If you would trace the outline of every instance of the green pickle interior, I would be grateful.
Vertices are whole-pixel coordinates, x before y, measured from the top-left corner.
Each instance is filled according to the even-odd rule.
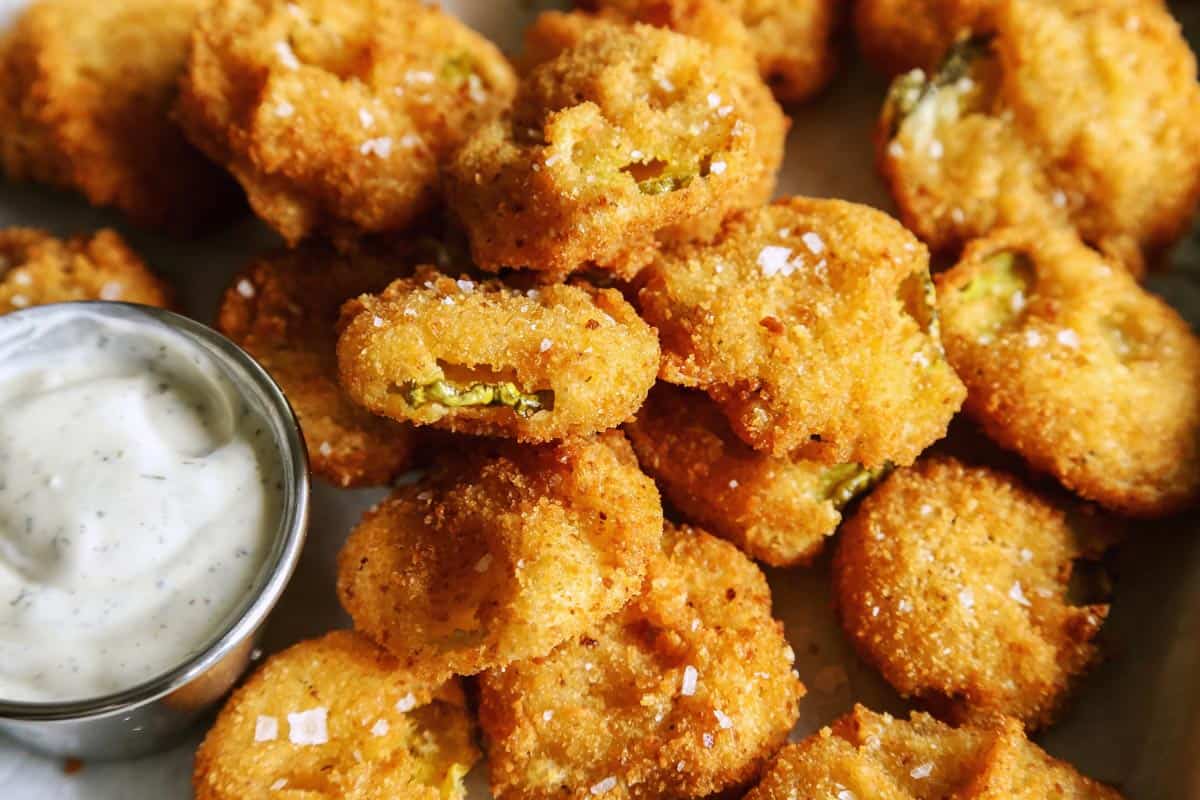
[[[519,389],[513,382],[475,383],[463,388],[442,379],[424,384],[409,383],[404,386],[401,393],[407,403],[414,408],[435,404],[453,408],[478,407],[510,407],[519,417],[528,418],[540,411],[554,409],[554,392],[549,390],[526,392]]]
[[[852,501],[884,478],[891,470],[891,465],[887,464],[870,470],[857,463],[847,463],[833,466],[819,475],[819,496],[830,501],[837,510],[841,511]]]
[[[977,105],[983,90],[982,72],[990,54],[991,35],[969,35],[961,38],[948,50],[937,70],[931,77],[923,69],[914,69],[895,78],[889,88],[884,106],[883,114],[889,139],[895,136],[906,119],[926,100],[937,100],[940,94],[943,98],[951,95],[953,116],[965,108]],[[967,84],[961,83],[964,79],[971,79]]]
[[[1024,253],[1006,251],[991,255],[984,262],[982,269],[967,283],[959,289],[960,303],[967,307],[966,311],[971,327],[979,333],[993,334],[1012,324],[1021,314],[1034,283],[1035,273],[1032,260]]]

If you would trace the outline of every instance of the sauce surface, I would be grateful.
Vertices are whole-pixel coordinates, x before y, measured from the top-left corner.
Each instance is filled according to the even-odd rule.
[[[230,379],[200,346],[177,332],[76,313],[55,315],[34,334],[9,335],[11,326],[0,326],[0,700],[44,702],[91,698],[126,689],[175,668],[221,633],[253,588],[277,532],[283,503],[280,457],[265,417],[245,402]]]

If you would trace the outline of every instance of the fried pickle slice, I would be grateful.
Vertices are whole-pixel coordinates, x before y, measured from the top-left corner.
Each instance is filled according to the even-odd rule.
[[[1051,723],[1073,682],[1099,655],[1093,640],[1107,614],[1108,605],[1073,606],[1067,594],[1074,560],[1095,556],[1109,532],[1082,516],[1074,518],[1007,475],[984,467],[966,467],[949,458],[932,458],[893,473],[864,502],[843,526],[833,565],[834,600],[842,626],[864,660],[876,667],[903,696],[916,698],[940,715],[953,720],[980,719],[996,713],[1016,717],[1032,729]]]
[[[315,233],[349,240],[362,233],[389,232],[408,227],[438,203],[438,169],[472,128],[498,114],[515,92],[515,75],[501,53],[488,41],[443,12],[412,0],[219,0],[203,13],[193,38],[177,114],[189,137],[215,160],[229,168],[246,191],[254,211],[292,244]]]
[[[745,48],[755,60],[759,73],[781,103],[797,103],[808,99],[825,87],[835,74],[838,60],[833,38],[839,14],[836,0],[579,0],[578,5],[600,13],[672,29],[717,45]]]
[[[757,205],[771,196],[788,122],[743,53],[644,24],[625,25],[585,15],[550,12],[541,16],[526,36],[534,64],[525,75],[510,116],[479,127],[457,153],[447,171],[447,200],[469,234],[473,258],[483,269],[529,268],[553,280],[585,266],[599,266],[628,278],[647,262],[660,238],[706,237],[732,211]]]
[[[1200,343],[1184,320],[1165,302],[1141,288],[1119,265],[1083,245],[1069,230],[1030,227],[1001,231],[972,243],[957,266],[938,278],[938,300],[948,356],[968,386],[967,411],[997,443],[1020,454],[1034,467],[1053,475],[1068,488],[1122,514],[1145,517],[1169,515],[1195,504],[1200,488]]]
[[[25,9],[0,44],[0,164],[10,179],[36,181],[80,192],[92,205],[116,207],[140,224],[186,234],[205,227],[240,207],[235,184],[188,143],[168,116],[186,56],[186,41],[204,0],[38,0]]]
[[[971,30],[983,21],[996,0],[857,0],[854,4],[854,26],[859,48],[871,64],[890,77],[918,68],[929,74],[934,73],[947,51],[964,32]]]
[[[1085,241],[1120,259],[1137,275],[1153,264],[1186,229],[1200,192],[1200,95],[1195,58],[1166,8],[1148,0],[993,0],[974,29],[952,47],[935,74],[917,70],[895,79],[879,124],[879,165],[902,212],[902,219],[936,252],[955,255],[965,242],[1001,226],[1050,223],[1074,226]]]
[[[954,728],[916,711],[906,720],[870,711],[858,704],[853,711],[799,743],[786,747],[777,757],[758,786],[746,796],[746,800],[793,800],[797,798],[835,798],[839,800],[970,800],[974,799],[1041,800],[1052,797],[1064,800],[1121,800],[1119,792],[1079,774],[1071,765],[1053,758],[1027,739],[1020,723],[1006,717]]]
[[[466,795],[462,779],[479,757],[460,684],[428,684],[405,672],[397,660],[354,631],[337,631],[300,643],[270,658],[254,676],[229,699],[197,753],[193,781],[197,800],[261,800],[287,798],[314,800],[462,800]]]
[[[753,450],[734,434],[720,409],[703,393],[660,383],[654,388],[634,421],[624,427],[644,469],[656,479],[668,500],[688,519],[736,545],[752,557],[775,567],[806,565],[820,552],[826,538],[834,532],[847,505],[882,478],[887,469],[867,469],[855,464],[829,465],[799,457],[775,456]]]
[[[250,353],[278,381],[298,417],[314,472],[337,486],[352,487],[387,484],[412,465],[417,436],[414,427],[372,414],[353,403],[338,383],[336,349],[339,309],[344,302],[364,292],[380,291],[394,279],[412,272],[412,265],[428,248],[415,243],[389,248],[364,245],[343,254],[321,245],[309,245],[293,250],[280,250],[253,261],[226,289],[217,319],[217,328]]]
[[[667,526],[660,549],[650,560],[643,592],[620,613],[602,622],[594,621],[583,634],[566,641],[544,658],[523,661],[482,675],[480,721],[486,735],[492,791],[499,800],[603,797],[641,799],[699,798],[736,789],[753,779],[786,738],[798,715],[797,703],[805,690],[792,669],[793,655],[783,636],[782,625],[772,618],[769,587],[759,569],[730,545],[694,528]]]
[[[396,281],[379,295],[365,295],[345,305],[338,357],[342,385],[354,400],[371,411],[397,419],[459,432],[509,437],[528,442],[542,442],[591,433],[618,425],[635,414],[655,380],[659,358],[658,338],[617,290],[580,285],[554,285],[522,292],[494,280],[481,282],[451,278],[426,267],[411,278]]]
[[[638,300],[644,318],[659,331],[663,353],[661,379],[706,390],[724,410],[738,436],[758,450],[834,464],[856,462],[871,468],[912,462],[928,445],[942,436],[966,392],[941,353],[926,251],[896,220],[865,206],[840,201],[788,198],[728,221],[715,243],[683,245],[661,253],[643,275]]]
[[[87,300],[117,301],[168,308],[172,304],[173,292],[163,279],[153,273],[114,230],[103,229],[91,235],[81,235],[62,240],[44,231],[30,228],[0,228],[0,314],[32,306],[63,302]]]
[[[468,674],[545,654],[556,645],[621,608],[639,589],[646,565],[661,535],[662,509],[653,482],[639,471],[632,449],[618,431],[587,439],[574,439],[553,446],[525,447],[504,443],[481,444],[447,458],[441,468],[412,485],[401,487],[361,520],[339,555],[339,598],[357,627],[396,655],[408,669],[430,675]]]

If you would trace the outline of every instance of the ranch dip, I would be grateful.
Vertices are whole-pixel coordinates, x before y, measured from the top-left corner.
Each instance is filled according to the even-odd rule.
[[[13,324],[20,315],[0,319],[0,700],[44,702],[93,698],[132,687],[178,667],[222,633],[248,598],[274,540],[282,511],[282,463],[265,418],[243,400],[233,383],[203,346],[170,329],[74,311],[41,316],[36,324]]]

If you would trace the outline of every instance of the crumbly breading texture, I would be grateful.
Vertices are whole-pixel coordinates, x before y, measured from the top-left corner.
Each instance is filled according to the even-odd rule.
[[[522,293],[495,280],[480,282],[451,278],[428,268],[411,278],[397,281],[380,294],[363,296],[346,305],[337,353],[341,380],[349,395],[365,408],[392,418],[459,432],[508,437],[528,442],[543,442],[610,429],[633,416],[654,382],[660,360],[657,336],[618,291],[585,285],[552,285]]]
[[[91,235],[80,235],[65,240],[59,239],[44,231],[27,228],[0,229],[0,314],[31,306],[71,301],[92,300],[120,301],[168,308],[172,303],[173,291],[163,280],[152,272],[115,231],[103,229]]]
[[[717,45],[743,47],[754,58],[761,76],[781,103],[793,103],[806,100],[826,86],[836,72],[837,56],[833,36],[839,14],[836,0],[579,0],[577,5],[600,12],[672,29]]]
[[[1155,261],[1185,230],[1200,193],[1200,94],[1195,59],[1168,10],[1152,0],[994,0],[976,22],[976,38],[960,46],[931,82],[915,72],[896,79],[880,124],[879,164],[906,221],[935,251],[954,253],[968,240],[1000,226],[1052,222],[1073,225],[1084,240],[1121,259],[1136,273]]]
[[[188,135],[215,160],[227,166],[243,186],[256,213],[292,244],[316,232],[347,240],[363,233],[395,231],[407,227],[439,202],[438,169],[471,129],[499,113],[510,101],[517,81],[507,61],[492,44],[448,15],[413,0],[220,0],[206,10],[197,26],[177,112]]]
[[[1004,230],[970,244],[960,264],[937,278],[947,354],[968,387],[967,412],[1001,445],[1019,453],[1036,468],[1051,473],[1070,489],[1125,515],[1164,516],[1194,505],[1200,491],[1200,342],[1176,311],[1140,286],[1117,264],[1083,245],[1069,230],[1033,228]]]
[[[235,184],[189,144],[168,116],[186,57],[186,41],[203,0],[37,0],[26,9],[0,44],[0,164],[10,179],[39,181],[78,191],[94,205],[117,207],[138,223],[184,233],[202,228],[240,207]]]
[[[1099,654],[1092,641],[1108,611],[1107,605],[1072,606],[1066,597],[1074,559],[1092,556],[1103,535],[1090,531],[1086,518],[1073,519],[1011,477],[989,469],[966,467],[953,459],[934,458],[891,474],[844,524],[833,564],[834,599],[842,626],[864,660],[875,666],[902,695],[915,697],[943,716],[960,721],[999,713],[1019,718],[1031,729],[1051,723],[1073,679],[1087,669]]]
[[[274,656],[227,702],[197,753],[193,781],[197,800],[394,800],[462,800],[466,794],[462,779],[479,757],[461,687],[455,681],[440,686],[422,682],[401,668],[397,660],[359,634],[349,631],[336,631],[296,645]]]
[[[411,272],[420,247],[414,244],[385,249],[363,246],[350,253],[338,253],[326,247],[311,244],[296,250],[281,250],[253,261],[225,290],[216,327],[249,352],[282,387],[299,420],[313,471],[339,487],[385,485],[411,465],[417,434],[411,426],[371,414],[353,403],[339,385],[336,360],[337,324],[342,303],[362,293],[382,290],[394,279]]]
[[[662,252],[644,274],[638,302],[645,319],[659,330],[664,357],[659,377],[671,382],[704,389],[721,405],[738,435],[757,449],[833,463],[856,462],[872,467],[911,463],[927,446],[941,437],[966,393],[942,355],[933,308],[926,249],[895,220],[868,207],[840,201],[791,198],[729,220],[714,243],[686,245]]]
[[[474,260],[484,269],[529,268],[553,279],[585,266],[600,266],[628,278],[649,260],[658,240],[707,236],[734,210],[756,206],[771,196],[788,123],[750,62],[735,48],[713,47],[700,40],[643,24],[624,25],[584,15],[551,12],[541,16],[527,35],[527,47],[537,62],[524,77],[510,116],[479,128],[455,156],[446,173],[449,203],[469,233]]]
[[[841,519],[841,510],[857,495],[869,489],[878,475],[855,464],[829,465],[799,457],[773,456],[753,450],[736,436],[718,407],[705,394],[661,383],[654,388],[636,418],[624,427],[644,469],[657,480],[666,497],[685,517],[733,543],[754,558],[776,567],[806,565],[820,552],[826,538],[834,532]]]
[[[1051,797],[1063,800],[1121,800],[1119,792],[1083,776],[1067,763],[1054,759],[1026,738],[1019,721],[1002,718],[954,729],[922,713],[912,713],[907,721],[856,706],[853,711],[801,742],[784,748],[759,784],[745,800],[794,800],[798,798],[869,798],[873,800],[985,800],[1043,800]]]
[[[797,717],[797,702],[805,690],[792,669],[793,655],[771,613],[770,593],[763,573],[732,546],[694,528],[667,526],[660,550],[650,561],[643,593],[618,615],[593,625],[546,656],[485,673],[481,680],[481,724],[487,737],[492,790],[500,800],[602,797],[667,800],[702,797],[735,789],[753,779],[785,740]]]
[[[930,72],[936,69],[947,50],[962,32],[971,30],[997,0],[857,0],[854,4],[854,26],[859,48],[871,64],[890,77],[917,68]]]
[[[661,536],[662,510],[654,483],[640,472],[633,451],[618,431],[590,439],[575,439],[552,446],[524,447],[500,443],[456,453],[440,469],[413,485],[402,487],[361,520],[339,555],[339,598],[359,629],[396,654],[408,668],[430,675],[471,674],[519,659],[544,655],[558,644],[622,607],[639,588],[647,563]]]

